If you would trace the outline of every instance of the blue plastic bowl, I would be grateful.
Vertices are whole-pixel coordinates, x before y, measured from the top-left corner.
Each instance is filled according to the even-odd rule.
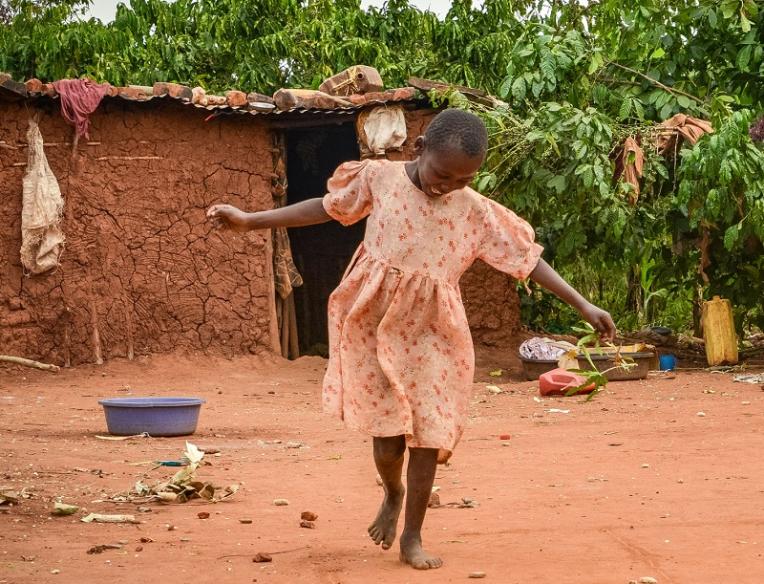
[[[196,430],[200,408],[204,399],[184,397],[139,397],[137,398],[118,398],[99,400],[104,409],[108,431],[112,435],[133,435],[147,433],[152,436],[179,436],[193,434]]]

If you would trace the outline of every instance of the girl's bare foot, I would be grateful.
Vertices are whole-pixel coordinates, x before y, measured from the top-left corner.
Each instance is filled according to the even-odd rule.
[[[398,519],[400,514],[405,495],[405,490],[402,484],[398,489],[391,489],[387,491],[377,516],[372,524],[368,527],[368,532],[375,544],[380,545],[385,550],[390,549],[396,537]]]
[[[417,537],[408,537],[405,533],[401,536],[400,545],[400,560],[416,569],[423,570],[440,568],[443,564],[441,558],[428,554],[422,549],[421,538]]]

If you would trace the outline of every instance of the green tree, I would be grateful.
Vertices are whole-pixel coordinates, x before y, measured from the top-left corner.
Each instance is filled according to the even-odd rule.
[[[543,0],[488,0],[478,9],[468,0],[455,0],[444,20],[400,0],[390,0],[381,8],[361,9],[359,0],[132,0],[118,8],[115,20],[107,24],[82,16],[87,0],[8,0],[0,16],[8,23],[0,29],[0,69],[20,78],[53,79],[85,75],[117,85],[174,81],[219,92],[233,87],[269,93],[283,86],[315,88],[328,75],[360,62],[378,68],[389,86],[402,86],[411,74],[485,89],[507,101],[495,109],[477,108],[490,127],[492,144],[487,171],[478,178],[477,187],[526,216],[534,224],[551,260],[578,286],[604,303],[630,328],[658,318],[675,327],[685,324],[703,296],[721,292],[739,308],[739,323],[764,325],[762,261],[763,157],[746,130],[764,107],[764,12],[755,0],[600,0],[596,2]],[[656,153],[657,124],[680,112],[712,121],[717,133],[704,136],[693,149],[687,142],[664,155]],[[646,159],[639,197],[628,184],[613,180],[615,160],[625,137],[640,140]],[[544,297],[527,304],[530,317],[559,310],[559,325],[574,317]],[[451,104],[476,108],[457,94],[450,95]]]

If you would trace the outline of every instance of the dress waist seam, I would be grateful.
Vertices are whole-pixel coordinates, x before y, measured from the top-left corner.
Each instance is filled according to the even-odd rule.
[[[355,267],[360,263],[366,260],[381,264],[390,270],[399,274],[418,277],[442,284],[451,288],[457,288],[457,285],[446,278],[441,278],[435,277],[430,274],[404,267],[396,265],[388,260],[378,257],[370,253],[368,249],[364,246],[363,250],[359,255],[355,263]]]

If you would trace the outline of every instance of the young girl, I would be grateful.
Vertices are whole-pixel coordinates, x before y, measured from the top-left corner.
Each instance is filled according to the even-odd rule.
[[[420,534],[438,462],[446,462],[463,433],[474,369],[473,347],[458,285],[461,275],[478,258],[518,279],[530,278],[578,310],[606,338],[613,338],[616,329],[609,314],[586,301],[541,258],[542,247],[534,242],[534,230],[514,213],[468,188],[486,157],[487,131],[478,116],[451,108],[437,115],[415,145],[418,159],[407,162],[375,160],[343,163],[328,182],[328,195],[274,210],[246,213],[229,205],[214,205],[207,211],[216,226],[241,231],[279,227],[298,227],[336,220],[347,226],[368,216],[365,237],[329,302],[330,356],[323,387],[323,409],[345,421],[346,425],[372,435],[374,461],[383,482],[385,496],[377,516],[368,530],[373,541],[384,549],[392,547],[405,494],[405,524],[400,540],[400,559],[418,569],[439,568],[442,560],[423,551]],[[401,481],[405,449],[408,444],[407,491]]]

